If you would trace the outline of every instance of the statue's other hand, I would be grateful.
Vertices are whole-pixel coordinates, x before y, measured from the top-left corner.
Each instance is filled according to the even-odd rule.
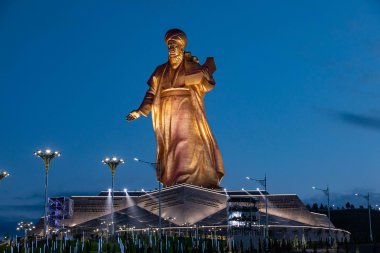
[[[202,72],[204,76],[207,80],[211,80],[212,78],[207,67],[203,67],[202,70]]]
[[[133,110],[133,111],[129,113],[126,117],[127,122],[128,121],[132,121],[140,117],[141,116],[141,112],[138,110]]]

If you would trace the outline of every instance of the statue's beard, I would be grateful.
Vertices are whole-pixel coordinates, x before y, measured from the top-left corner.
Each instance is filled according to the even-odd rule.
[[[178,55],[169,55],[169,60],[170,64],[173,68],[177,68],[180,64],[182,62],[183,56],[182,54]]]

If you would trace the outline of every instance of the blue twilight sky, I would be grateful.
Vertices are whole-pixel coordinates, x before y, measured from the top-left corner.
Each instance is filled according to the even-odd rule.
[[[116,171],[116,189],[150,189],[156,186],[153,171],[130,160],[135,156],[152,161],[155,157],[155,143],[150,116],[128,124],[124,119],[127,113],[138,106],[147,88],[146,82],[157,65],[166,61],[167,51],[163,38],[165,31],[176,26],[187,33],[189,41],[187,48],[203,62],[207,56],[215,56],[217,87],[205,97],[208,120],[222,152],[226,173],[221,185],[233,189],[257,187],[244,179],[247,175],[260,178],[267,174],[269,191],[273,193],[298,193],[303,200],[321,197],[321,193],[312,191],[311,186],[325,187],[328,183],[336,199],[331,201],[344,201],[356,191],[380,193],[380,4],[373,1],[151,1],[20,1],[1,0],[0,5],[0,169],[9,170],[12,176],[0,182],[0,232],[13,228],[15,221],[22,219],[37,219],[43,212],[44,171],[42,161],[32,156],[35,149],[48,147],[62,151],[62,156],[53,161],[49,176],[49,195],[95,194],[109,187],[111,182],[110,171],[99,162],[105,155],[117,155],[126,159],[126,164]]]

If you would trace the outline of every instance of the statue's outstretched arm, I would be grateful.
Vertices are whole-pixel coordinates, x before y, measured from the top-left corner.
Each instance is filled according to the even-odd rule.
[[[150,112],[151,110],[151,108],[154,98],[155,95],[151,88],[146,92],[146,94],[139,108],[130,112],[126,117],[127,122],[128,121],[132,121],[138,118],[142,115],[146,117]]]
[[[128,121],[132,121],[138,118],[142,115],[146,117],[150,113],[157,89],[158,83],[156,75],[157,69],[156,67],[156,69],[151,76],[147,83],[149,86],[149,88],[145,95],[145,96],[141,104],[138,109],[132,111],[126,116],[126,120]]]
[[[126,120],[128,121],[132,121],[140,117],[141,116],[141,112],[138,110],[134,110],[132,111],[126,116]]]

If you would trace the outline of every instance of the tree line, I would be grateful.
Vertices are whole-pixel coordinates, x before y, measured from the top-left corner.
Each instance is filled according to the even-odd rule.
[[[365,207],[362,205],[356,208],[353,203],[347,202],[346,203],[346,204],[341,206],[331,205],[330,206],[330,210],[337,210],[354,209],[367,209],[367,207]],[[311,204],[313,205],[307,204],[306,203],[306,208],[310,211],[314,212],[323,211],[327,211],[328,209],[328,205],[325,205],[321,203],[320,204],[316,203]],[[371,209],[373,208],[371,205]]]

